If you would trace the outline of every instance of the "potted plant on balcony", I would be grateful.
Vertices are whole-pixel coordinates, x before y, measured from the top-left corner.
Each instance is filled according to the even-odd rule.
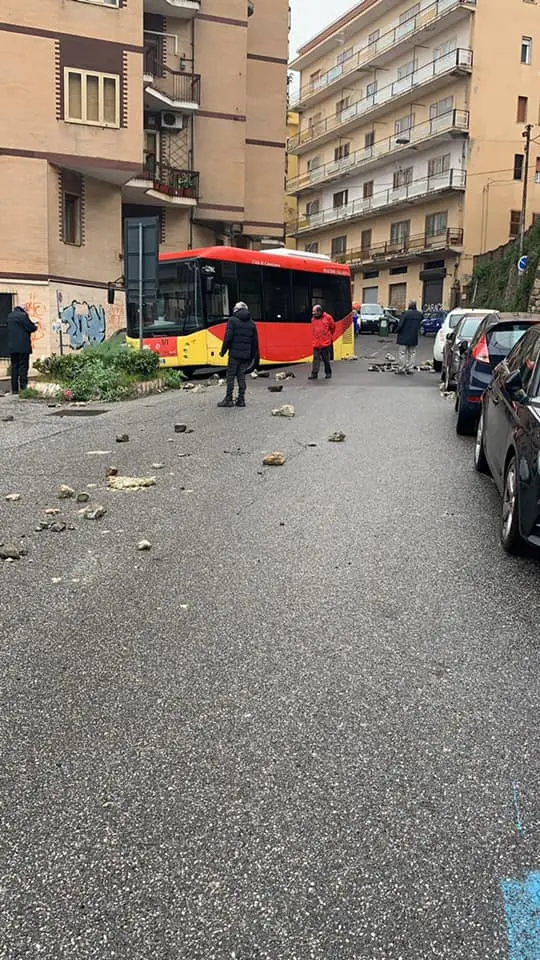
[[[195,180],[190,176],[184,174],[178,178],[178,191],[179,195],[184,197],[195,198]]]

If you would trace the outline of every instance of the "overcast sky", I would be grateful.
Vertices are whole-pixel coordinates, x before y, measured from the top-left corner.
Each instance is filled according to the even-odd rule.
[[[294,57],[298,48],[327,25],[338,18],[343,13],[354,6],[358,0],[309,0],[290,0],[291,12],[290,57]]]

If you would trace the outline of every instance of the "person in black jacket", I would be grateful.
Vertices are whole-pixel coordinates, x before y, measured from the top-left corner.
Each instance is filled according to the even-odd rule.
[[[423,319],[423,315],[417,308],[416,302],[411,301],[407,310],[403,313],[398,325],[396,341],[399,348],[398,368],[395,372],[400,375],[406,374],[411,375],[414,373],[414,368],[420,329]]]
[[[253,360],[258,360],[258,338],[256,326],[251,317],[246,303],[239,302],[234,307],[233,314],[228,321],[222,348],[220,354],[223,358],[228,350],[229,356],[226,377],[226,396],[217,406],[222,407],[230,407],[234,406],[233,395],[235,378],[238,382],[238,397],[236,401],[236,406],[245,408],[246,372]]]
[[[31,321],[25,310],[18,305],[9,314],[7,319],[8,335],[8,351],[10,355],[11,371],[11,388],[13,394],[18,394],[20,390],[26,389],[28,382],[29,359],[32,352],[31,334],[37,330],[37,326]]]

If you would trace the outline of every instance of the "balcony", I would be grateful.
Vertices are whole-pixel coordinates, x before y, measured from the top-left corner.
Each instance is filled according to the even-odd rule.
[[[154,46],[146,46],[145,51],[144,78],[144,99],[146,108],[177,111],[181,113],[193,113],[197,111],[200,105],[200,75],[179,71],[172,70],[162,62]]]
[[[466,174],[464,170],[453,169],[444,173],[419,179],[405,185],[382,191],[368,198],[360,198],[340,206],[300,216],[287,224],[287,235],[296,236],[321,229],[325,227],[369,216],[375,216],[388,210],[405,206],[421,201],[429,200],[433,196],[451,191],[464,191],[466,186]]]
[[[380,140],[339,160],[322,165],[287,181],[287,190],[289,194],[300,195],[318,189],[322,183],[328,183],[346,178],[371,167],[391,156],[415,150],[423,143],[431,145],[439,139],[466,136],[469,128],[469,112],[464,110],[453,110],[441,116],[416,125],[401,133]]]
[[[143,0],[144,12],[156,14],[166,17],[170,17],[180,19],[192,19],[200,10],[200,0]]]
[[[309,103],[310,107],[331,95],[334,88],[350,75],[381,66],[404,53],[409,46],[416,46],[424,32],[431,32],[440,25],[449,28],[463,16],[471,13],[476,7],[476,0],[437,0],[403,23],[398,23],[374,42],[366,43],[346,61],[333,67],[302,87],[297,96],[290,104],[290,109],[301,110]]]
[[[199,193],[199,173],[194,171],[177,169],[147,158],[140,174],[131,180],[124,186],[125,201],[140,204],[159,204],[175,206],[193,207],[197,205]]]
[[[366,247],[352,248],[334,259],[338,262],[349,264],[353,268],[368,265],[398,262],[402,263],[424,258],[431,255],[435,252],[450,253],[460,251],[463,245],[463,230],[459,228],[448,228],[439,236],[430,236],[426,234],[405,237],[396,242],[387,241]]]
[[[452,76],[465,76],[471,73],[473,58],[472,50],[465,48],[455,50],[416,69],[409,75],[388,85],[335,113],[309,126],[287,141],[287,149],[289,153],[301,154],[307,152],[316,144],[321,144],[335,138],[336,131],[340,137],[367,119],[372,120],[377,116],[388,111],[388,105],[397,106],[400,101],[407,99],[421,88],[441,86]]]

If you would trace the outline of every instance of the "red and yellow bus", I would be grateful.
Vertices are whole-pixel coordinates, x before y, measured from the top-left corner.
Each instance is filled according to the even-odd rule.
[[[312,348],[310,323],[312,306],[319,302],[337,321],[333,355],[336,360],[351,355],[354,349],[350,268],[326,258],[287,250],[256,251],[220,246],[173,253],[162,253],[159,258],[159,288],[156,303],[146,304],[143,320],[144,345],[159,354],[163,366],[193,368],[224,365],[220,353],[228,318],[238,300],[246,302],[259,330],[259,366],[307,361],[311,358]],[[131,304],[128,308],[127,342],[136,348],[139,344],[138,306]]]

